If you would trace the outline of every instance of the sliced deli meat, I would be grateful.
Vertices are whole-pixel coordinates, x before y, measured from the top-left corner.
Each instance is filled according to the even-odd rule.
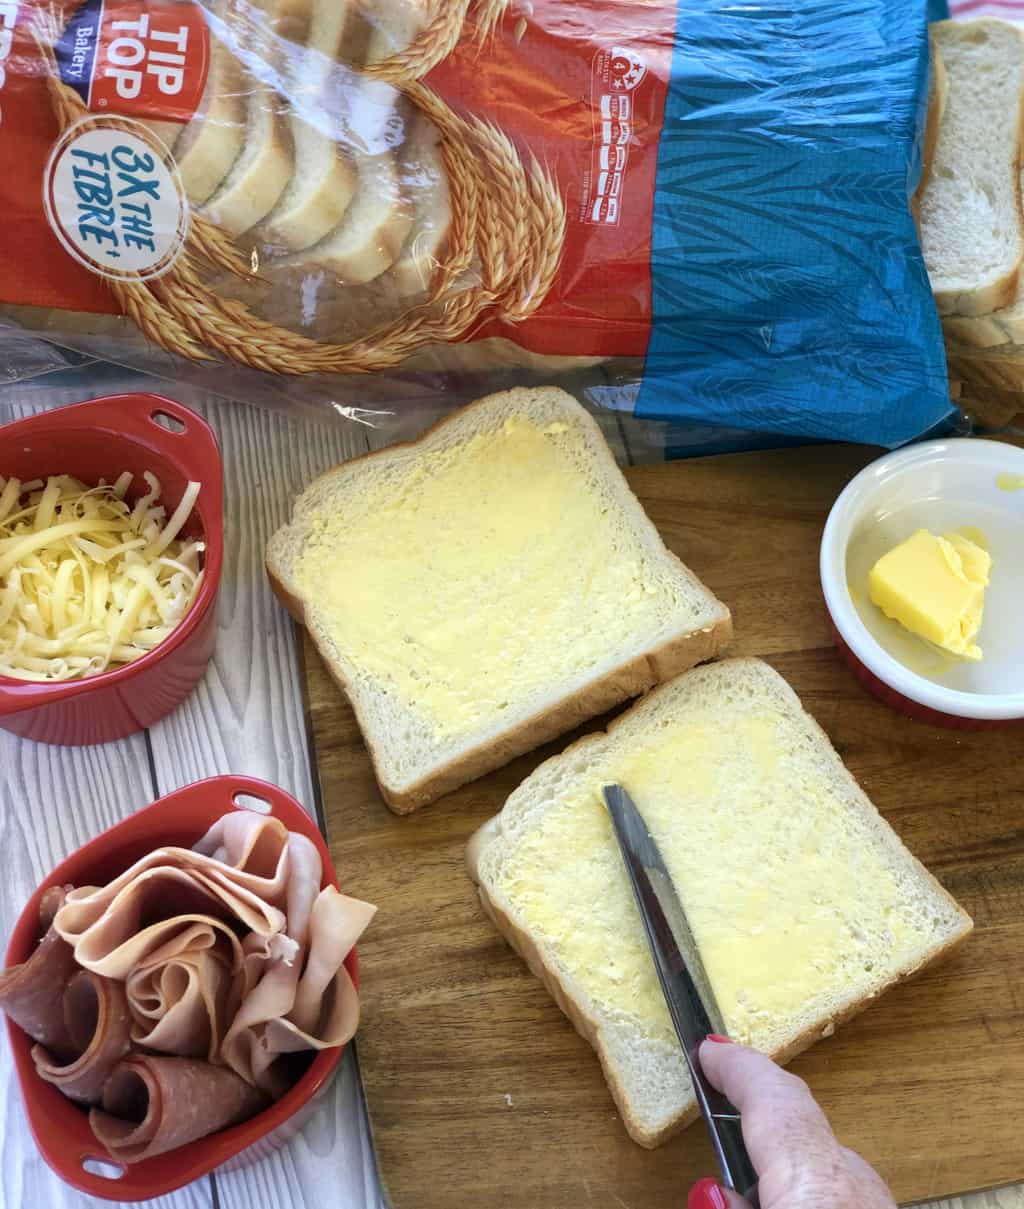
[[[304,837],[289,832],[278,819],[245,811],[237,811],[221,817],[193,847],[192,852],[229,867],[231,880],[248,889],[268,903],[277,906],[284,906],[291,876],[290,864],[298,841],[312,849],[316,862],[316,880],[318,884],[322,874],[322,868],[316,848]]]
[[[267,1106],[268,1098],[227,1069],[192,1059],[139,1054],[120,1063],[106,1083],[101,1108],[90,1111],[90,1123],[95,1135],[115,1159],[125,1163],[138,1162],[162,1154],[247,1119]]]
[[[222,943],[223,937],[208,926],[195,924],[155,951],[129,974],[126,983],[127,998],[133,1022],[132,1039],[138,1045],[172,1054],[216,1060],[226,1027],[235,974],[245,960],[240,951]]]
[[[41,1044],[32,1049],[33,1062],[40,1077],[57,1086],[68,1098],[89,1103],[98,1103],[105,1084],[115,1066],[131,1049],[131,1020],[123,984],[80,969],[70,980],[64,990],[61,1003],[67,1029],[77,1055],[67,1063],[57,1062]]]
[[[376,908],[327,887],[319,893],[310,911],[308,937],[302,943],[301,956],[290,962],[279,960],[271,963],[241,1005],[221,1049],[224,1061],[243,1078],[277,1097],[287,1076],[278,1060],[282,1054],[306,1050],[317,1050],[344,1045],[355,1034],[359,1018],[359,997],[343,962],[374,915]]]
[[[53,927],[53,918],[64,901],[68,887],[52,887],[44,893],[40,905],[40,922],[43,935],[37,947],[27,961],[0,972],[0,1007],[28,1036],[48,1049],[52,1054],[62,1057],[71,1057],[75,1048],[65,1025],[62,1001],[64,990],[77,968],[72,948]]]
[[[164,1053],[225,1064],[250,1084],[277,1098],[289,1087],[293,1072],[279,1060],[283,1054],[337,1047],[351,1039],[359,1020],[358,994],[343,964],[376,909],[322,884],[323,866],[317,847],[305,836],[289,832],[279,820],[249,811],[233,811],[220,818],[192,849],[165,847],[148,854],[105,887],[70,890],[54,924],[85,970],[124,981],[134,1044]]]
[[[247,931],[270,937],[285,931],[285,914],[250,890],[232,880],[230,867],[185,849],[165,848],[148,855],[106,887],[73,890],[55,920],[55,928],[74,948],[78,964],[107,976],[124,978],[160,945],[169,942],[180,927],[201,920],[229,932],[237,922]]]
[[[37,1042],[32,1053],[38,1075],[77,1101],[95,1106],[90,1117],[97,1139],[119,1160],[133,1162],[159,1154],[249,1117],[292,1087],[297,1069],[284,1055],[340,1047],[353,1036],[359,1019],[358,994],[344,963],[376,909],[323,884],[323,864],[318,846],[272,817],[236,809],[218,820],[192,849],[167,846],[148,853],[106,885],[48,890],[41,907],[42,939],[28,961],[0,975],[0,1004]]]

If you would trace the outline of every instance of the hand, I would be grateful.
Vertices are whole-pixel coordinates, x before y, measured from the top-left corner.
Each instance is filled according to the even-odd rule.
[[[758,1177],[761,1209],[895,1209],[895,1201],[879,1176],[860,1156],[840,1145],[805,1083],[754,1049],[710,1039],[701,1045],[700,1060],[706,1076],[741,1112],[744,1141]],[[707,1178],[694,1186],[688,1199],[688,1209],[745,1209],[748,1201]]]

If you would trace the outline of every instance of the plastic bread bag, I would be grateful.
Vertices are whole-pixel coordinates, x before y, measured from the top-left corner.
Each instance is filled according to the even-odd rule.
[[[257,402],[403,427],[406,415],[443,408],[513,383],[561,382],[593,404],[673,426],[697,423],[757,434],[904,443],[951,415],[942,342],[909,203],[919,174],[928,74],[927,6],[883,0],[767,0],[739,7],[724,0],[138,0],[0,0],[0,332],[30,332],[82,353]]]

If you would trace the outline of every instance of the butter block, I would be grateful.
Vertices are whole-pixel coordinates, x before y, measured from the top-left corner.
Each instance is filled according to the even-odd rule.
[[[985,588],[989,582],[991,558],[988,552],[961,534],[954,533],[938,536],[925,529],[921,529],[880,558],[869,573],[870,600],[889,617],[914,634],[963,659],[980,660],[983,652],[974,641],[982,621]]]

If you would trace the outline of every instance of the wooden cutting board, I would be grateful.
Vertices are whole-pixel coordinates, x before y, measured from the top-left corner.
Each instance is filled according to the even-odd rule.
[[[826,1108],[841,1139],[875,1163],[901,1201],[935,1198],[1024,1179],[1019,1110],[1024,1100],[1024,729],[973,733],[939,730],[902,718],[866,695],[831,644],[818,585],[817,551],[825,515],[840,489],[872,455],[861,448],[826,447],[702,459],[631,469],[627,476],[667,542],[733,610],[736,634],[732,653],[762,656],[787,677],[880,809],[909,846],[974,916],[977,931],[954,959],[891,993],[793,1064]],[[715,1170],[700,1124],[651,1153],[630,1142],[620,1123],[592,1052],[481,913],[463,863],[465,842],[539,761],[566,745],[571,735],[411,816],[397,819],[382,803],[352,714],[307,642],[308,691],[330,841],[343,886],[381,907],[360,947],[364,1011],[358,1051],[382,1174],[396,1209],[460,1209],[497,1204],[507,1209],[564,1209],[574,1205],[661,1209],[682,1204],[690,1181]]]

